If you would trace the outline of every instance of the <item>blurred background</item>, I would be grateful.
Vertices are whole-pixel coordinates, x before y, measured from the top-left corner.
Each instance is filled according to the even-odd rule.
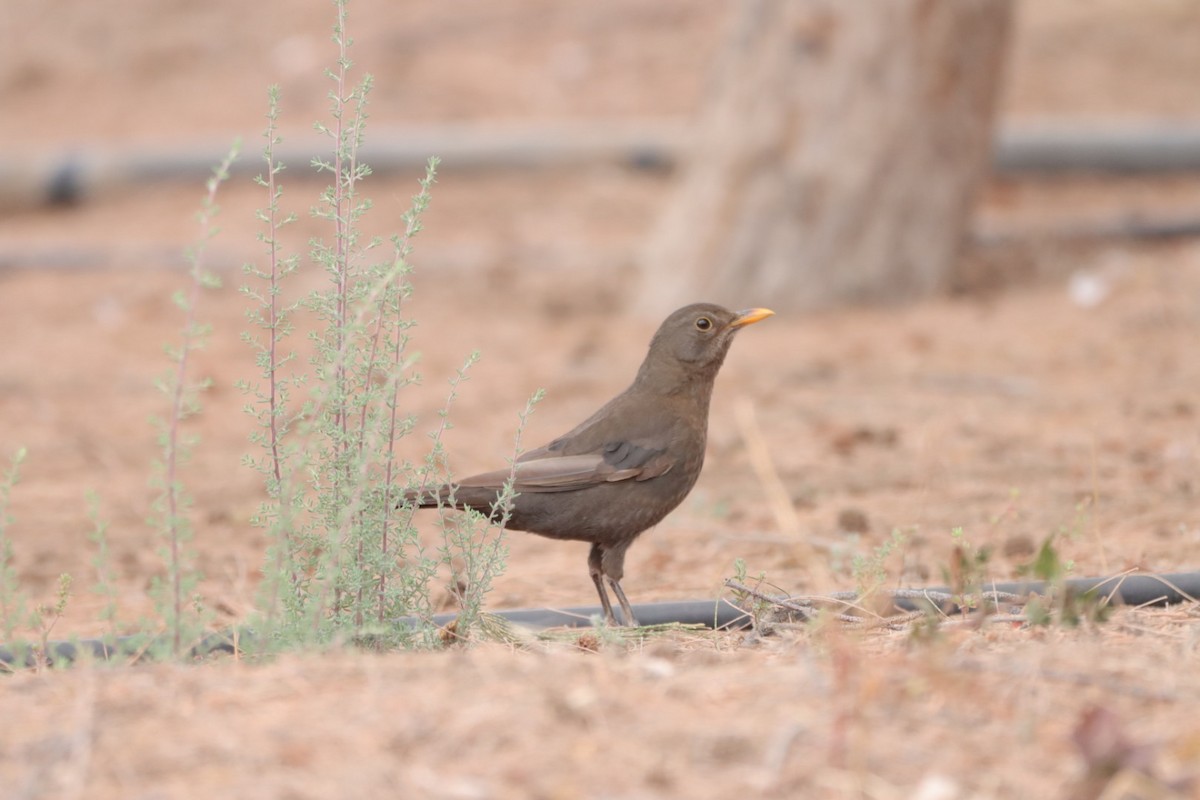
[[[364,227],[381,235],[399,230],[426,156],[444,158],[423,233],[416,240],[413,313],[427,383],[410,400],[426,420],[445,398],[444,381],[472,348],[485,355],[458,404],[449,446],[456,472],[490,467],[510,450],[517,413],[537,386],[550,391],[526,439],[534,444],[565,430],[626,384],[661,313],[690,299],[775,307],[784,314],[740,337],[717,391],[709,469],[687,506],[631,551],[627,591],[640,599],[713,595],[738,555],[788,587],[844,588],[850,556],[886,541],[894,528],[912,532],[902,580],[934,581],[949,529],[960,526],[994,548],[1005,576],[1051,532],[1066,535],[1083,573],[1135,566],[1172,570],[1200,560],[1200,521],[1195,517],[1197,285],[1200,281],[1200,6],[1189,0],[1039,0],[877,4],[632,2],[353,0],[349,25],[357,71],[374,75],[365,157],[377,170],[363,188],[376,204]],[[268,85],[281,86],[285,207],[301,214],[289,246],[329,233],[306,214],[323,184],[305,164],[322,146],[311,125],[327,118],[333,6],[328,3],[120,0],[102,4],[8,1],[0,18],[0,452],[27,445],[31,454],[11,507],[17,571],[42,591],[63,571],[87,571],[85,490],[99,490],[131,616],[159,562],[145,524],[153,433],[146,420],[166,407],[150,385],[181,322],[168,296],[183,283],[183,247],[194,239],[204,176],[237,138],[244,143],[239,170],[219,194],[221,232],[207,258],[227,287],[204,298],[201,312],[216,328],[196,367],[215,382],[193,427],[201,441],[190,469],[207,594],[232,619],[249,608],[264,541],[248,522],[260,494],[255,474],[237,467],[250,427],[232,382],[253,370],[237,288],[242,264],[262,257],[255,212],[267,199],[250,178],[259,171]],[[496,606],[588,602],[580,550],[527,537],[514,540],[513,568],[498,588]],[[300,291],[324,280],[310,271],[296,280]],[[95,611],[77,604],[79,630]]]
[[[925,12],[921,3],[896,4],[889,17],[812,2],[781,7],[761,0],[706,9],[686,3],[463,3],[452,12],[435,3],[360,1],[352,7],[353,58],[375,78],[368,145],[378,176],[379,229],[390,230],[388,199],[410,185],[427,155],[444,157],[443,184],[424,243],[426,262],[484,273],[512,269],[615,270],[641,263],[662,282],[667,269],[646,252],[680,202],[672,188],[695,187],[704,160],[734,207],[785,207],[790,228],[834,238],[820,253],[860,270],[855,243],[876,217],[897,216],[881,193],[920,207],[921,191],[888,187],[947,183],[944,194],[967,210],[986,168],[992,129],[999,129],[998,165],[969,224],[937,206],[939,216],[990,240],[1036,230],[1112,225],[1135,214],[1178,221],[1196,206],[1174,166],[1196,166],[1198,94],[1195,39],[1200,11],[1184,0],[1160,0],[1136,9],[1123,2],[971,3],[956,11]],[[331,11],[321,3],[243,9],[231,4],[122,3],[119,12],[74,4],[50,20],[42,3],[5,3],[5,53],[2,66],[5,218],[0,263],[9,266],[105,266],[125,259],[170,256],[191,231],[189,215],[147,213],[205,174],[236,137],[243,142],[242,168],[256,173],[268,85],[283,90],[282,128],[296,181],[312,176],[304,160],[322,146],[311,130],[327,109]],[[748,249],[727,243],[750,224],[735,216],[728,232],[692,236],[729,262]],[[241,214],[227,214],[223,258],[235,267],[246,257]],[[908,266],[892,253],[891,273],[937,269],[936,289],[965,280],[963,265]],[[766,185],[754,161],[767,161],[812,208],[795,208],[787,190]],[[847,236],[832,235],[831,205],[852,203]],[[48,217],[30,217],[38,202],[76,199],[77,207]],[[231,204],[257,193],[242,180],[226,190]],[[710,282],[715,265],[673,266]],[[1162,182],[1118,181],[1139,166]],[[792,267],[834,281],[833,265]],[[701,208],[684,208],[692,223],[714,223]],[[935,230],[917,208],[906,227]],[[791,251],[806,256],[814,245],[792,242]],[[816,293],[817,305],[844,299]]]

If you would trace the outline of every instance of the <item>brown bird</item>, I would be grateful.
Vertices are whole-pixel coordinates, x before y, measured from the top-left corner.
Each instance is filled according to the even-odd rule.
[[[520,455],[511,468],[479,474],[429,490],[409,490],[404,500],[417,508],[442,507],[470,508],[499,520],[504,512],[496,507],[507,480],[513,480],[507,527],[558,539],[592,542],[587,563],[608,623],[617,624],[604,582],[614,591],[628,625],[638,625],[621,585],[625,553],[634,540],[679,505],[695,484],[704,461],[710,400],[715,378],[737,331],[774,313],[759,307],[736,313],[716,305],[701,303],[683,307],[666,318],[650,342],[648,353],[631,385],[578,426],[544,446]]]

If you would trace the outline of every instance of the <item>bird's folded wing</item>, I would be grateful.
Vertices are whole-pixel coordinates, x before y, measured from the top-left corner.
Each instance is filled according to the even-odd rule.
[[[500,489],[512,476],[514,492],[522,493],[571,491],[605,483],[631,479],[644,480],[663,474],[670,469],[672,462],[662,453],[646,451],[647,457],[638,464],[629,463],[628,459],[618,464],[612,464],[611,454],[595,453],[572,455],[545,455],[518,461],[512,470],[498,470],[465,478],[459,484],[463,487],[486,487]]]

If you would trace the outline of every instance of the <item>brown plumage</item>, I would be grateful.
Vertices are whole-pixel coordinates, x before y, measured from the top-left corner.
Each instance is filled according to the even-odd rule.
[[[405,501],[420,508],[447,506],[473,509],[490,516],[506,481],[512,476],[514,492],[507,527],[553,538],[592,542],[587,564],[609,624],[617,624],[605,585],[613,589],[628,625],[638,625],[620,584],[626,550],[640,534],[657,523],[679,504],[695,484],[704,460],[710,399],[715,378],[737,331],[774,313],[764,308],[735,313],[716,305],[700,303],[680,308],[664,321],[650,342],[649,350],[632,384],[581,424],[543,447],[522,454],[512,467],[476,475],[423,492],[409,491]]]

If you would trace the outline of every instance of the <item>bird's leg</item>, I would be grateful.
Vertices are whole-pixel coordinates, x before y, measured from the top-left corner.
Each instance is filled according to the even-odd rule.
[[[598,573],[593,573],[592,578],[597,590],[603,609],[606,624],[615,627],[619,625],[612,608],[611,603],[603,583],[602,576]]]
[[[614,627],[618,625],[603,581],[602,560],[604,551],[598,543],[593,543],[588,558],[589,572],[597,590],[604,613],[606,623]],[[619,593],[618,598],[623,598],[623,593]]]
[[[618,580],[608,577],[609,583],[622,609],[627,625],[631,627],[639,627],[639,623],[634,614],[631,606]]]
[[[600,561],[601,572],[616,596],[622,610],[626,625],[632,627],[638,627],[638,623],[631,606],[620,584],[623,574],[624,556],[631,541],[623,541],[603,549]]]

